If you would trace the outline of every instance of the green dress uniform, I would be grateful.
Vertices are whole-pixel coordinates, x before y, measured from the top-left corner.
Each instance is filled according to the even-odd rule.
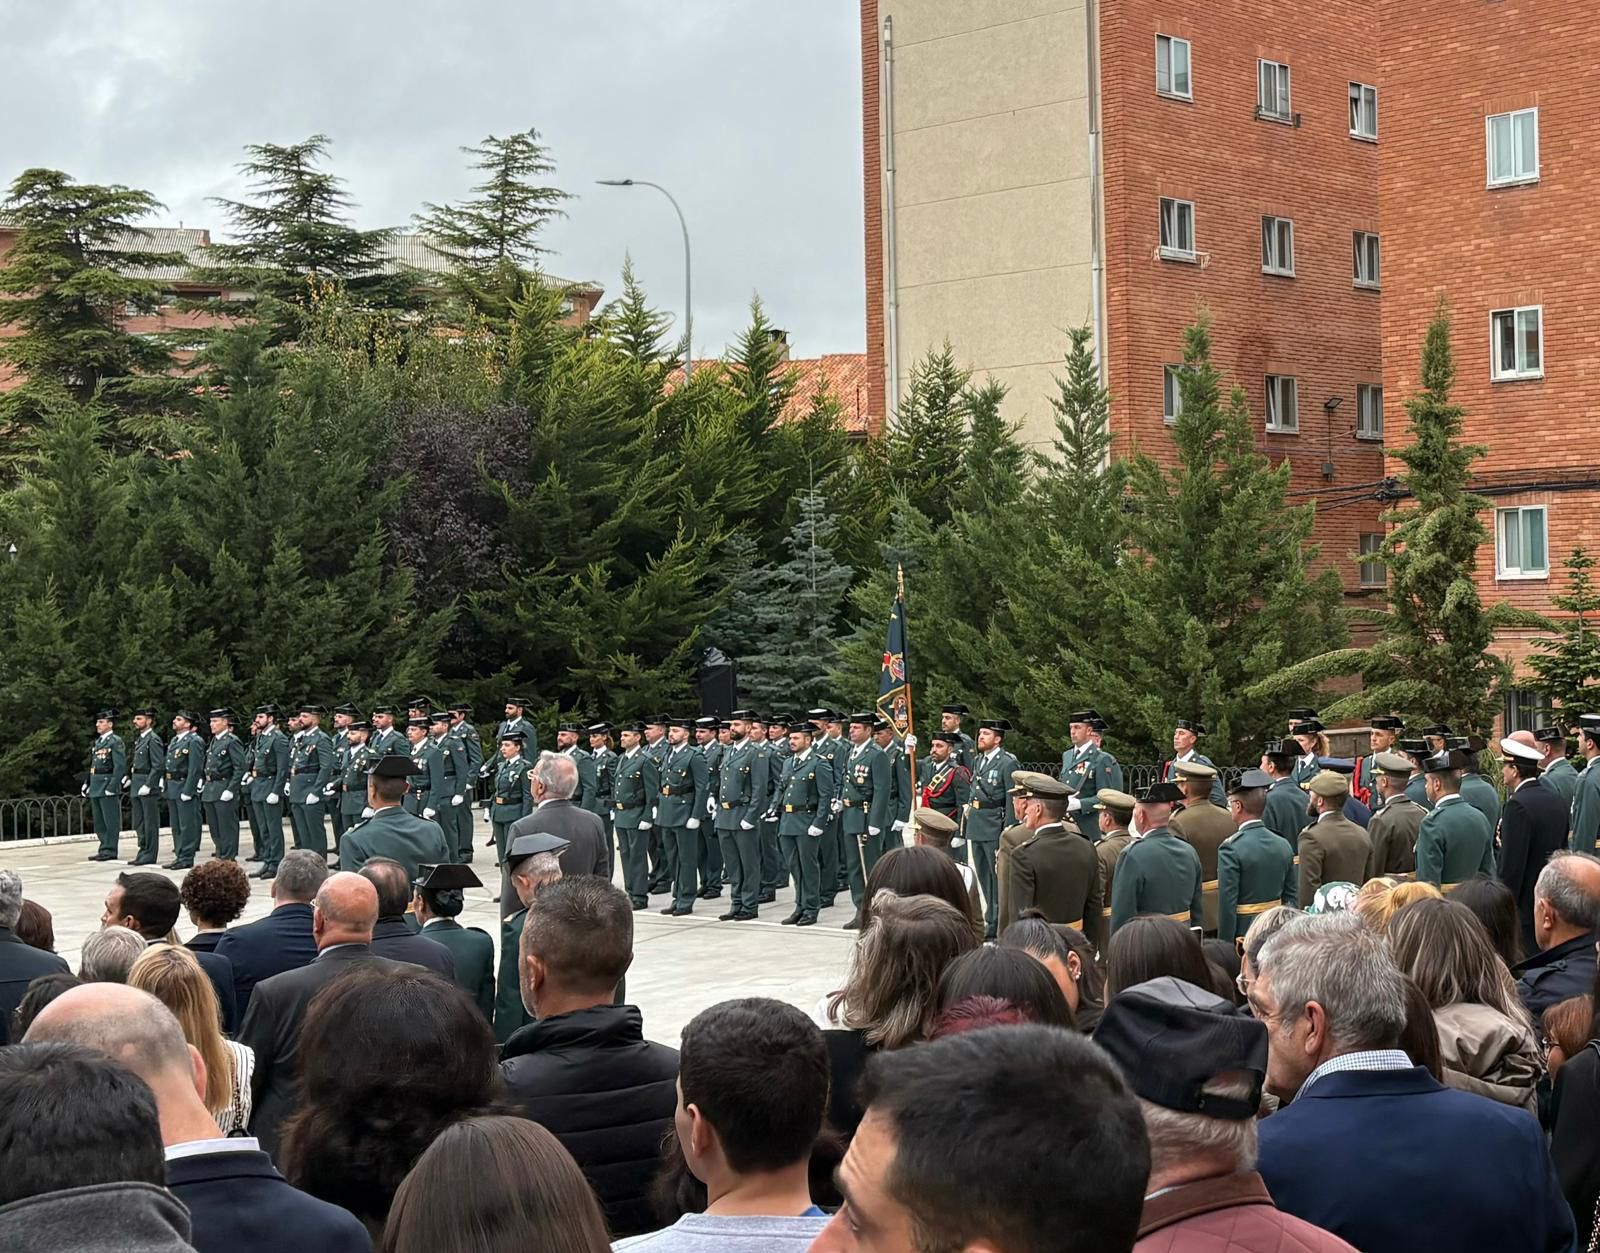
[[[1495,871],[1493,835],[1481,811],[1463,796],[1445,794],[1421,821],[1416,848],[1416,876],[1419,881],[1432,882],[1446,891],[1477,874],[1493,875]]]
[[[327,829],[324,821],[325,789],[333,777],[334,757],[331,738],[319,728],[299,733],[291,747],[289,793],[290,813],[296,848],[308,849],[323,856],[327,855]]]
[[[845,848],[850,850],[846,876],[854,906],[859,913],[865,898],[865,875],[869,866],[888,849],[895,834],[892,830],[893,779],[890,760],[878,746],[869,739],[860,745],[851,744],[850,751],[839,759],[841,770],[837,799],[841,805],[840,819]]]
[[[496,1042],[503,1045],[515,1031],[533,1021],[522,1000],[518,961],[521,934],[527,911],[525,906],[502,920],[498,978],[493,1011],[493,1023]]]
[[[455,963],[455,981],[474,1001],[489,1021],[493,1021],[496,1000],[493,943],[488,933],[477,927],[463,927],[452,918],[435,918],[422,927],[420,934],[442,945],[450,951]]]
[[[915,802],[915,789],[911,781],[908,755],[899,741],[891,740],[886,747],[880,746],[889,762],[891,782],[891,797],[890,830],[878,843],[878,854],[904,846],[903,832],[909,824],[911,810]],[[876,860],[869,849],[867,870],[869,875]]]
[[[780,847],[778,818],[772,812],[778,787],[781,781],[785,758],[769,740],[756,745],[757,756],[763,764],[767,788],[766,796],[759,801],[757,822],[762,868],[762,888],[759,900],[764,903],[775,900],[776,892],[788,883],[788,872]]]
[[[128,772],[128,761],[124,741],[112,730],[97,737],[89,752],[88,775],[84,792],[90,801],[94,829],[99,841],[99,857],[109,860],[117,856],[121,825],[121,795],[124,779]]]
[[[1293,848],[1259,819],[1248,819],[1224,841],[1217,851],[1217,937],[1227,942],[1243,936],[1256,916],[1277,905],[1295,906],[1298,887]]]
[[[1570,807],[1576,791],[1578,772],[1568,758],[1562,756],[1549,766],[1540,776],[1543,781],[1561,796]]]
[[[357,871],[372,858],[383,857],[392,859],[405,867],[408,880],[415,881],[420,864],[432,865],[447,861],[449,849],[445,835],[437,822],[410,814],[397,804],[377,809],[370,817],[357,823],[346,832],[339,851],[339,866],[342,871]]]
[[[369,745],[379,757],[390,755],[410,755],[411,747],[403,733],[392,726],[387,728],[373,730],[369,739]]]
[[[447,734],[459,744],[464,760],[464,771],[457,783],[463,796],[463,804],[452,808],[454,823],[453,838],[459,862],[468,863],[472,862],[475,827],[474,804],[477,782],[483,773],[484,755],[482,742],[474,726],[464,719],[452,726]]]
[[[205,756],[205,772],[201,796],[206,824],[210,830],[216,857],[223,860],[237,860],[240,826],[240,798],[246,766],[246,753],[244,745],[231,729],[225,729],[211,740]]]
[[[1279,779],[1268,789],[1263,820],[1267,827],[1289,843],[1291,849],[1297,849],[1300,833],[1309,822],[1307,792],[1291,777]]]
[[[134,742],[130,780],[132,821],[137,838],[137,850],[133,865],[155,864],[159,857],[160,813],[165,747],[153,727],[142,732]]]
[[[666,913],[690,914],[699,889],[697,881],[701,865],[702,830],[709,818],[706,808],[708,797],[708,773],[705,759],[696,746],[686,744],[671,747],[664,756],[659,773],[656,812],[664,849],[668,850],[668,860],[674,868],[674,899]]]
[[[165,763],[166,792],[174,845],[174,867],[181,868],[192,866],[200,841],[200,785],[204,767],[204,743],[192,729],[175,735],[167,744]]]
[[[595,785],[590,810],[602,819],[605,828],[608,876],[615,871],[615,842],[613,820],[614,777],[617,755],[608,745],[598,750],[590,750],[590,759],[594,771]]]
[[[467,848],[463,851],[457,844],[460,810],[470,810],[472,776],[468,774],[467,756],[462,741],[447,730],[444,734],[430,738],[436,751],[442,778],[442,790],[430,794],[426,808],[432,808],[436,812],[423,815],[438,823],[452,852],[447,860],[454,862],[467,862],[471,860],[470,833]]]
[[[839,812],[830,803],[830,811],[821,815],[824,832],[819,849],[820,902],[823,908],[832,907],[838,892],[846,890],[850,885],[849,860],[858,856],[854,851],[846,849]],[[838,800],[838,786],[843,768],[842,761],[851,745],[845,740],[827,736],[817,738],[812,745],[811,754],[825,763],[835,784],[834,802]]]
[[[1212,780],[1209,801],[1219,808],[1226,809],[1226,799],[1221,770],[1205,755],[1191,751],[1165,763],[1162,775],[1162,781],[1173,782],[1179,777],[1176,768],[1177,763],[1181,761],[1194,763],[1211,767],[1218,772]],[[1300,775],[1298,766],[1294,781],[1298,784],[1304,776]],[[1310,773],[1316,773],[1314,766]]]
[[[1374,876],[1410,876],[1416,870],[1416,847],[1421,825],[1429,811],[1413,801],[1403,792],[1380,802],[1369,821],[1367,829],[1373,844],[1373,859],[1372,872]]]
[[[962,830],[972,850],[973,863],[985,906],[985,939],[996,938],[999,906],[996,862],[999,841],[1002,831],[1016,822],[1009,795],[1013,773],[1021,765],[1013,755],[1001,746],[974,760],[970,800]]]
[[[598,785],[596,764],[592,756],[578,745],[574,744],[561,752],[573,760],[578,772],[578,790],[571,799],[573,804],[589,812],[594,812],[595,797]]]
[[[971,774],[958,762],[953,752],[942,763],[928,756],[918,763],[918,792],[912,803],[934,809],[959,825],[967,811],[971,796]],[[967,859],[964,844],[959,847],[954,845],[948,850],[951,857],[958,862],[964,863]]]
[[[1597,838],[1600,834],[1600,765],[1600,757],[1591,757],[1578,775],[1571,807],[1569,847],[1574,851],[1593,854],[1596,850]]]
[[[1116,868],[1123,851],[1133,839],[1126,827],[1113,830],[1110,834],[1102,836],[1094,845],[1101,883],[1102,915],[1104,922],[1103,933],[1109,935],[1112,896],[1114,889]]]
[[[262,878],[272,877],[281,861],[284,851],[283,820],[283,804],[290,776],[291,745],[288,737],[273,724],[252,738],[247,756],[248,773],[246,783],[254,855],[262,862]]]
[[[659,822],[656,817],[658,797],[653,790],[646,829],[649,864],[649,888],[652,893],[673,893],[675,886],[675,866],[672,847],[664,840]],[[641,750],[650,757],[656,768],[658,778],[661,766],[671,746],[668,738],[665,736],[653,743],[645,743]]]
[[[796,910],[784,921],[799,925],[810,925],[816,922],[822,901],[821,848],[826,838],[826,825],[834,793],[834,780],[828,761],[809,749],[786,760],[775,803],[778,816],[780,846],[796,886]]]
[[[1200,857],[1203,876],[1204,913],[1203,932],[1208,935],[1218,932],[1219,893],[1218,860],[1220,847],[1237,829],[1229,811],[1217,807],[1207,801],[1189,802],[1171,820],[1170,829],[1194,848]]]
[[[623,871],[623,885],[636,909],[645,907],[650,887],[649,841],[659,776],[656,761],[645,748],[635,747],[618,755],[614,772],[612,810]]]
[[[500,742],[509,734],[519,733],[523,736],[524,754],[532,761],[537,760],[538,746],[537,734],[533,724],[525,717],[520,715],[513,719],[502,720],[497,730],[496,743]]]
[[[1409,778],[1405,791],[1408,798],[1426,810],[1431,809],[1431,803],[1427,798],[1425,786],[1425,775],[1419,773]]]
[[[349,825],[344,818],[339,790],[347,759],[350,742],[346,729],[338,729],[332,735],[334,764],[331,778],[324,790],[325,804],[332,829],[334,850],[337,851],[341,837]]]
[[[1054,924],[1064,924],[1082,932],[1100,950],[1107,941],[1099,862],[1094,847],[1075,827],[1058,822],[1038,827],[1013,845],[1006,859],[999,891],[999,931],[1002,935],[1023,910],[1037,908]]]
[[[1492,833],[1498,830],[1502,807],[1499,793],[1490,780],[1477,772],[1463,772],[1459,795],[1484,816]]]
[[[1118,860],[1113,888],[1111,927],[1112,934],[1132,918],[1142,914],[1159,914],[1195,926],[1203,913],[1202,872],[1199,857],[1193,848],[1165,827],[1157,827],[1129,843]]]
[[[403,807],[415,816],[425,817],[430,821],[437,817],[439,803],[445,803],[444,759],[436,744],[427,736],[411,747],[413,771]]]
[[[489,803],[489,811],[498,866],[505,866],[510,826],[532,811],[532,801],[528,778],[532,763],[520,753],[509,759],[502,759],[495,774],[493,794]],[[502,883],[502,901],[507,887]]]
[[[1112,755],[1090,740],[1080,747],[1070,748],[1064,753],[1058,779],[1075,787],[1079,806],[1073,817],[1081,834],[1092,842],[1099,838],[1097,793],[1102,789],[1121,790],[1123,781],[1121,768]]]
[[[1348,882],[1360,885],[1372,876],[1373,848],[1369,832],[1341,814],[1324,813],[1302,831],[1298,846],[1298,903],[1302,909],[1312,904],[1318,889],[1325,883]]]
[[[368,796],[368,772],[380,756],[367,744],[358,745],[347,742],[343,756],[343,763],[335,783],[337,799],[334,806],[342,817],[344,832],[348,833],[360,822],[367,808]]]
[[[707,799],[702,831],[699,873],[699,898],[704,899],[720,899],[722,886],[726,876],[720,838],[715,829],[716,799],[719,787],[719,772],[727,748],[717,739],[703,745],[696,745],[696,751],[700,752],[707,765]]]
[[[715,831],[721,847],[722,863],[729,873],[734,918],[752,918],[756,916],[763,883],[758,825],[768,805],[767,758],[758,752],[758,747],[747,738],[727,747],[720,759],[716,794],[711,798],[716,810]]]

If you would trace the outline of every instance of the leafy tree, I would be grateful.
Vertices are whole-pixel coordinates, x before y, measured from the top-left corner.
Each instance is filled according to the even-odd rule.
[[[1595,696],[1594,682],[1600,678],[1600,633],[1596,620],[1600,615],[1600,590],[1593,581],[1594,559],[1582,547],[1576,547],[1564,563],[1567,583],[1565,592],[1551,596],[1554,606],[1570,617],[1557,621],[1555,638],[1539,638],[1534,643],[1540,654],[1528,658],[1529,667],[1538,675],[1543,689],[1559,705],[1563,719],[1570,723],[1583,713],[1594,713],[1600,705]]]

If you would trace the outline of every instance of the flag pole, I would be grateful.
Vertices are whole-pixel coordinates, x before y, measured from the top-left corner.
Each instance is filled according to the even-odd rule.
[[[904,618],[908,616],[905,610],[905,583],[903,565],[897,562],[897,597],[901,606],[903,618],[902,640],[906,656],[905,663],[905,671],[907,676],[906,691],[906,735],[914,735],[914,717],[912,685],[910,681],[911,670],[909,663],[909,630]],[[914,801],[915,797],[917,774],[915,748],[907,748],[908,766]]]

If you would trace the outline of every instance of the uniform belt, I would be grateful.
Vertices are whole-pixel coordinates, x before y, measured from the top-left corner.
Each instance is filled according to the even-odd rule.
[[[507,799],[496,795],[493,802],[498,805],[502,805],[510,803]]]
[[[1181,912],[1166,914],[1165,916],[1173,920],[1188,923],[1192,920],[1192,911],[1186,910]]]
[[[1444,883],[1440,885],[1440,892],[1447,893],[1461,885],[1458,883]]]
[[[1203,891],[1210,891],[1214,892],[1218,890],[1219,884],[1219,880],[1214,879],[1212,880],[1203,882],[1201,886]]]
[[[841,801],[844,808],[851,808],[856,806],[861,803],[855,800],[846,798]]]
[[[1281,903],[1277,900],[1269,900],[1265,901],[1236,905],[1235,910],[1236,915],[1252,916],[1261,914]]]
[[[317,773],[320,767],[304,767],[292,768],[291,774],[298,775],[308,773]]]
[[[977,800],[970,801],[971,809],[978,810],[983,808],[982,802]]]
[[[669,797],[677,795],[690,794],[694,790],[692,786],[671,786],[669,785],[660,787],[660,794]]]
[[[1083,921],[1081,918],[1077,920],[1066,922],[1065,926],[1082,932],[1083,928]]]
[[[171,772],[167,772],[164,776],[166,780],[172,781],[177,780],[180,776],[177,774]]]
[[[1103,910],[1103,917],[1108,920],[1111,916],[1111,912],[1112,912],[1110,907],[1105,907]]]
[[[734,807],[732,802],[725,802],[721,802],[721,809],[728,810]]]
[[[104,769],[94,768],[91,773],[99,775],[109,775],[114,772],[109,768]]]

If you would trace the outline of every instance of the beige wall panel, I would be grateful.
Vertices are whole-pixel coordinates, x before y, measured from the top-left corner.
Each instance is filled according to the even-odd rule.
[[[1071,101],[919,130],[897,136],[897,200],[903,213],[910,206],[1088,176],[1087,114],[1084,101]]]

